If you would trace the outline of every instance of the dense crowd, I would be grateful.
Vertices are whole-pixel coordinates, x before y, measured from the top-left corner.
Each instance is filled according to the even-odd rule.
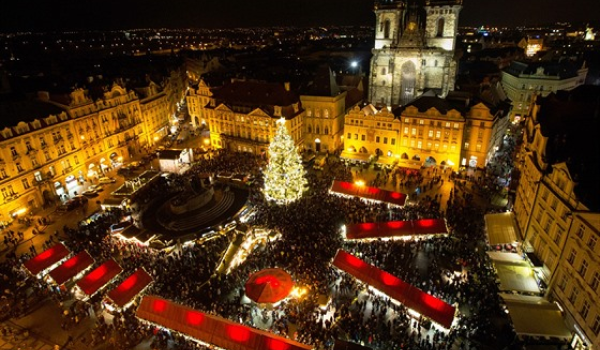
[[[301,199],[285,206],[266,201],[260,191],[260,168],[263,160],[245,154],[216,152],[207,155],[186,173],[158,179],[136,198],[133,207],[136,213],[144,211],[165,196],[182,190],[186,183],[204,174],[216,175],[225,172],[251,174],[258,179],[249,189],[254,215],[248,225],[281,233],[280,238],[260,246],[237,268],[227,275],[217,274],[215,270],[233,237],[233,232],[205,241],[187,245],[179,244],[169,253],[120,241],[109,235],[109,227],[131,213],[118,210],[106,212],[76,226],[63,228],[66,244],[73,252],[87,250],[95,259],[97,265],[113,257],[125,270],[106,290],[115,286],[142,265],[156,280],[148,292],[235,321],[258,327],[266,325],[270,331],[322,349],[331,347],[335,339],[344,339],[383,349],[449,349],[457,343],[463,349],[495,341],[491,316],[501,314],[492,272],[483,249],[483,213],[451,195],[446,212],[441,213],[438,195],[423,195],[418,204],[399,208],[331,194],[329,190],[333,179],[352,181],[360,172],[332,157],[328,157],[326,171],[308,173],[309,190]],[[199,349],[203,347],[179,335],[159,330],[138,320],[132,308],[109,317],[99,316],[102,309],[102,292],[87,302],[74,302],[69,291],[48,285],[27,275],[20,267],[33,253],[19,257],[10,257],[0,267],[3,277],[3,288],[11,291],[13,301],[23,297],[24,289],[52,299],[63,309],[64,329],[96,314],[97,322],[83,340],[95,345],[103,343],[126,349],[151,336],[155,350],[175,345],[177,349]],[[447,333],[435,328],[426,319],[413,319],[405,307],[372,291],[349,275],[332,267],[330,263],[338,249],[345,249],[448,303],[460,306],[459,322]],[[414,241],[343,242],[341,232],[342,225],[351,223],[443,217],[447,219],[450,236]],[[244,284],[251,273],[271,267],[280,267],[292,275],[296,284],[310,290],[305,297],[287,301],[266,312],[244,299]],[[373,185],[421,186],[426,190],[453,179],[448,172],[432,170],[424,177],[418,171],[400,170],[382,170]],[[331,302],[322,305],[323,297]],[[289,334],[292,325],[296,332]],[[53,238],[45,246],[55,243]]]

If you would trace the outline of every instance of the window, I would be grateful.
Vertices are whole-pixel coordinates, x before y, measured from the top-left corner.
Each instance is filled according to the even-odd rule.
[[[433,137],[433,130],[429,130],[428,133],[428,137]]]
[[[465,142],[464,147],[465,150],[468,150],[469,148],[469,142]]]
[[[418,149],[421,149],[422,147],[422,141],[418,141],[417,146]]]
[[[576,305],[575,304],[577,301],[579,293],[579,288],[578,290],[576,286],[573,286],[572,291],[571,289],[571,293],[569,297],[570,298],[568,298],[572,305]]]
[[[459,124],[458,123],[454,123],[453,127],[455,128],[453,129],[459,129]]]
[[[79,164],[79,160],[76,154],[74,157],[75,164]]]
[[[0,171],[0,179],[2,179],[8,177],[8,176],[4,168],[1,168]]]
[[[597,242],[597,237],[595,236],[591,236],[588,241],[587,244],[589,249],[594,250],[596,246]]]
[[[485,122],[481,122],[480,124],[480,128],[485,128]]]
[[[410,128],[406,127],[404,129],[404,134],[408,134],[409,133],[409,129]]]
[[[386,75],[387,73],[386,68],[385,67],[381,69],[381,73],[382,75]]]
[[[383,143],[386,144],[388,143],[388,138],[386,137],[383,138]]]
[[[424,120],[420,119],[419,122],[420,125],[424,125]]]
[[[567,259],[568,263],[569,262],[572,266],[576,258],[577,254],[575,250],[575,249],[572,248],[570,253]]]
[[[569,281],[569,277],[567,274],[563,273],[560,281],[558,285],[561,290],[564,291]]]
[[[12,147],[10,148],[12,156],[14,157],[18,155],[18,154],[15,147]]]
[[[358,134],[354,134],[354,139],[357,140],[358,140]]]
[[[23,169],[20,163],[16,163],[16,167],[19,172],[22,172],[23,170]]]
[[[30,188],[30,185],[28,179],[22,179],[23,188],[26,190]]]
[[[585,320],[587,317],[589,312],[590,306],[589,302],[586,300],[584,300],[582,304],[582,306],[580,312],[581,317]]]
[[[585,276],[587,272],[588,266],[588,264],[586,260],[583,260],[580,267],[579,272],[581,276],[585,279]]]
[[[437,150],[439,149],[439,143],[435,143],[434,145],[434,149]]]
[[[347,138],[348,139],[350,140],[351,138],[351,133],[348,133]]]
[[[451,123],[450,122],[446,122],[445,125],[446,128],[450,128],[451,127]]]
[[[365,141],[366,139],[366,135],[362,134],[361,137],[361,141]]]
[[[410,147],[414,148],[415,146],[415,140],[411,140],[410,143]]]
[[[562,230],[559,228],[557,228],[556,233],[554,239],[555,244],[557,244],[558,245],[562,237]]]
[[[482,146],[479,142],[476,146],[476,151],[479,152],[481,151]]]
[[[416,128],[412,128],[411,133],[412,135],[416,135],[417,129]]]
[[[433,143],[429,142],[427,144],[427,149],[430,150],[432,146],[432,144]]]
[[[379,143],[380,141],[380,137],[378,136],[376,136],[376,143]]]
[[[556,197],[553,197],[552,204],[551,203],[551,208],[556,211],[558,205],[558,201]]]
[[[592,289],[596,290],[600,285],[600,272],[597,271],[595,272],[590,285]]]
[[[441,136],[441,131],[436,131],[436,138],[438,138],[438,140]]]
[[[580,224],[579,228],[576,234],[580,239],[583,239],[586,228],[583,224]]]
[[[592,328],[593,333],[597,335],[600,333],[600,315],[597,315],[591,328]]]
[[[391,145],[395,145],[395,138],[392,138],[391,141]]]

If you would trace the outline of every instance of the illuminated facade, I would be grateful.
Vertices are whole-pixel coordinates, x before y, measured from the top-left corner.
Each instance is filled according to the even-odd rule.
[[[501,142],[507,127],[507,120],[503,110],[495,109],[479,101],[470,106],[468,100],[460,99],[442,99],[430,96],[423,96],[410,103],[405,107],[390,112],[388,108],[377,109],[372,104],[363,108],[355,107],[346,115],[343,158],[367,161],[376,156],[379,163],[388,164],[398,163],[399,166],[406,166],[419,168],[423,165],[442,165],[458,170],[459,166],[481,167],[486,165]]]
[[[600,247],[597,242],[600,238],[600,212],[598,182],[598,146],[595,135],[600,125],[598,121],[598,103],[600,99],[600,88],[588,86],[582,86],[569,92],[562,91],[544,98],[539,98],[526,125],[523,152],[521,156],[521,173],[514,208],[518,225],[524,236],[524,249],[536,255],[542,265],[538,271],[538,276],[548,287],[548,298],[556,301],[565,311],[565,317],[573,332],[573,348],[580,349],[600,349],[600,307],[596,301],[600,299]]]
[[[455,39],[457,34],[459,13],[462,8],[462,0],[454,0],[440,1],[428,0],[425,7],[426,19],[419,18],[416,7],[408,7],[404,1],[395,1],[377,2],[375,6],[376,23],[375,34],[375,45],[372,52],[369,101],[377,106],[385,105],[389,106],[404,105],[423,93],[427,89],[436,89],[442,97],[454,89],[457,64],[454,58]],[[424,20],[424,26],[420,25]]]
[[[513,106],[510,116],[511,121],[519,121],[530,114],[531,105],[536,96],[546,96],[552,92],[563,90],[571,90],[585,83],[588,70],[584,64],[579,67],[575,66],[567,62],[562,63],[552,62],[529,62],[513,61],[510,66],[502,71],[502,84],[507,95],[512,102]]]
[[[301,148],[303,144],[303,132],[302,128],[305,112],[301,105],[299,97],[290,90],[289,83],[283,84],[242,81],[235,81],[220,88],[214,89],[207,105],[202,112],[209,124],[211,144],[213,148],[220,148],[232,151],[247,152],[258,154],[265,154],[277,128],[276,123],[279,118],[285,118],[285,125],[296,146]]]
[[[7,222],[34,209],[74,195],[74,188],[78,182],[103,176],[105,172],[136,154],[141,148],[154,144],[155,138],[164,136],[169,122],[169,117],[176,107],[171,100],[183,95],[184,91],[169,91],[173,88],[182,89],[184,83],[173,85],[168,81],[163,89],[150,83],[146,88],[145,96],[141,99],[135,91],[127,89],[115,83],[105,88],[100,98],[92,99],[88,90],[76,89],[66,93],[39,92],[38,100],[25,102],[24,106],[37,106],[35,115],[30,115],[30,121],[21,121],[0,131],[0,192],[2,199],[0,210],[0,221]],[[17,111],[16,117],[22,117],[21,111]]]
[[[204,80],[201,78],[197,86],[191,87],[188,91],[186,98],[188,110],[189,116],[190,114],[192,124],[194,128],[198,128],[206,125],[208,121],[208,116],[205,107],[209,104],[210,98],[212,95],[210,88]]]

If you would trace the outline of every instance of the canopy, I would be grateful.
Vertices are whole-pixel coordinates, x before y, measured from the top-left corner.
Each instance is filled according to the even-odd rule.
[[[110,281],[122,272],[122,268],[112,259],[110,259],[88,274],[76,283],[77,285],[86,295],[91,296]]]
[[[340,158],[344,159],[353,160],[364,162],[368,162],[371,155],[367,153],[354,152],[346,151],[342,151],[341,155],[340,153]]]
[[[286,338],[239,324],[217,316],[206,314],[155,296],[144,296],[136,313],[137,317],[153,323],[185,334],[206,343],[228,350],[289,350],[312,349],[312,347],[291,340]]]
[[[528,293],[540,293],[540,290],[532,268],[519,254],[502,252],[487,252],[494,264],[500,283],[499,289],[502,291],[514,291]]]
[[[52,247],[46,250],[34,257],[24,263],[25,268],[29,271],[34,275],[36,275],[62,260],[70,254],[69,250],[61,243],[57,243]]]
[[[506,212],[506,213],[487,214],[484,217],[488,239],[490,245],[496,245],[511,244],[518,241],[517,234],[517,229],[514,220],[514,214]]]
[[[152,277],[142,268],[140,267],[130,276],[126,279],[118,286],[109,292],[108,296],[118,307],[122,308],[126,305],[137,295],[153,281]]]
[[[397,237],[404,237],[421,235],[444,234],[448,233],[445,221],[444,219],[420,219],[422,220],[400,221],[380,222],[352,224],[346,226],[346,239],[390,238]]]
[[[446,328],[450,328],[455,314],[455,308],[442,300],[430,295],[392,275],[340,249],[334,258],[333,265],[360,280],[386,294],[392,298],[402,303],[408,308],[413,310]]]
[[[94,263],[94,259],[86,252],[88,251],[83,251],[75,256],[69,259],[49,273],[50,277],[59,285],[63,284],[83,271],[88,268]]]
[[[549,302],[543,298],[500,293],[507,307],[515,330],[518,335],[559,337],[567,340],[571,338],[571,334],[567,328],[557,305]]]
[[[281,269],[276,268],[274,269],[265,269],[251,275],[245,286],[246,295],[251,299],[258,303],[275,303],[287,297],[291,291],[294,284],[289,274]]]
[[[402,193],[384,190],[378,188],[358,185],[353,183],[334,180],[331,189],[332,192],[351,196],[356,196],[371,200],[380,201],[399,206],[404,206],[407,199],[407,195]]]

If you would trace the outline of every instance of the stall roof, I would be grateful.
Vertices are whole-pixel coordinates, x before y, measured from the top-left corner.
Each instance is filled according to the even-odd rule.
[[[70,251],[61,243],[57,243],[52,247],[46,250],[34,257],[30,259],[24,263],[25,268],[29,271],[34,275],[36,275],[48,268],[57,263],[69,255]]]
[[[346,238],[351,239],[389,238],[397,237],[438,234],[447,234],[448,232],[445,219],[422,219],[420,220],[400,221],[378,222],[366,223],[350,224],[346,226]]]
[[[492,258],[500,283],[499,289],[503,291],[514,291],[528,293],[540,293],[540,290],[532,268],[530,266],[520,255],[512,253],[492,252],[488,252],[488,255]]]
[[[500,293],[507,307],[515,330],[518,335],[540,336],[547,337],[556,337],[564,339],[571,339],[571,334],[565,324],[558,306],[549,302],[543,298],[514,295],[512,294]]]
[[[86,252],[88,251],[83,251],[75,256],[69,259],[49,273],[50,277],[59,285],[63,284],[75,276],[89,267],[94,263],[94,259]]]
[[[509,212],[502,213],[488,214],[484,216],[484,217],[488,239],[491,245],[500,245],[514,243],[520,241],[517,234],[518,230],[514,221],[514,214]]]
[[[206,343],[228,350],[276,350],[280,349],[291,350],[305,350],[312,349],[312,347],[274,334],[259,330],[215,316],[200,312],[176,303],[154,296],[145,296],[136,312],[137,317],[159,325],[185,334]]]
[[[137,295],[153,281],[152,277],[142,268],[140,267],[130,276],[119,285],[108,293],[108,297],[118,306],[122,308],[126,305]]]
[[[354,152],[344,151],[340,154],[340,158],[351,160],[354,160],[364,162],[368,162],[370,157],[370,154],[366,153]]]
[[[110,259],[92,271],[76,283],[77,285],[86,295],[91,296],[115,277],[122,272],[122,268],[112,259]]]
[[[407,195],[402,193],[384,190],[378,188],[358,185],[353,183],[334,180],[331,189],[332,192],[343,194],[343,195],[356,196],[371,200],[380,201],[399,206],[404,206],[407,199]]]
[[[455,308],[442,300],[430,295],[392,275],[362,260],[357,257],[340,249],[333,260],[333,265],[342,270],[393,298],[403,304],[408,308],[413,310],[446,328],[450,328],[454,318]]]

